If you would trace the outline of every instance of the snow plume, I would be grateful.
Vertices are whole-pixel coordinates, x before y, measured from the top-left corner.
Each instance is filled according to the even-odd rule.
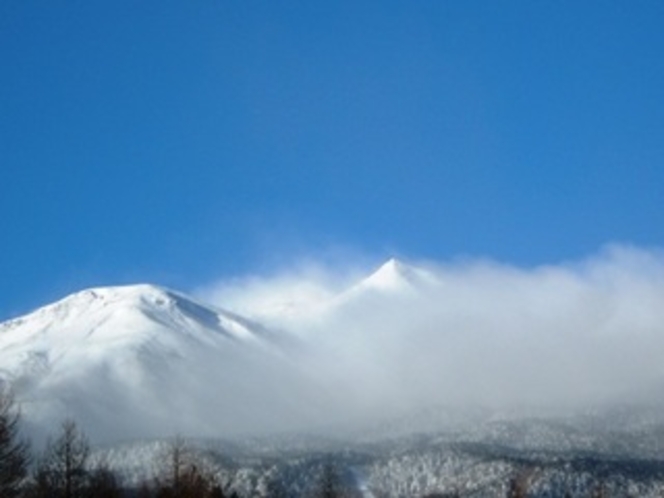
[[[557,410],[580,409],[624,402],[645,403],[661,402],[664,374],[661,353],[664,349],[664,253],[624,246],[608,246],[600,253],[581,261],[525,269],[488,260],[404,263],[391,260],[365,279],[352,279],[354,273],[319,267],[269,279],[256,277],[209,288],[203,298],[225,308],[274,323],[299,337],[306,345],[297,358],[303,371],[319,385],[333,408],[327,413],[348,419],[404,414],[434,406],[477,406],[507,409],[522,407],[553,408]]]
[[[357,265],[347,265],[341,268],[316,262],[310,258],[303,263],[294,265],[284,270],[277,271],[268,276],[252,275],[222,281],[199,289],[195,294],[202,300],[247,317],[275,325],[289,326],[305,317],[314,315],[321,310],[337,295],[367,275],[367,270]]]
[[[520,268],[487,260],[462,260],[454,262],[390,261],[368,269],[354,264],[340,268],[309,264],[269,277],[251,277],[213,286],[193,297],[149,284],[84,290],[25,316],[0,324],[0,378],[10,381],[34,435],[68,416],[76,419],[95,441],[182,435],[212,437],[269,433],[351,429],[384,426],[421,430],[506,410],[512,415],[553,410],[560,413],[625,404],[662,404],[664,381],[664,253],[614,245],[587,260],[533,268]]]

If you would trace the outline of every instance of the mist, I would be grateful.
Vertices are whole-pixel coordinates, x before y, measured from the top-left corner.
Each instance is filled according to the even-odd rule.
[[[660,352],[664,351],[664,253],[622,245],[613,245],[584,260],[524,268],[485,259],[461,259],[450,261],[410,261],[386,267],[367,279],[378,266],[359,268],[351,262],[343,268],[308,264],[265,277],[255,276],[215,284],[198,292],[201,299],[260,322],[291,338],[299,346],[291,350],[287,360],[308,380],[309,393],[288,392],[294,403],[323,405],[327,423],[343,420],[368,420],[415,413],[433,407],[482,407],[500,410],[541,408],[564,412],[624,404],[658,404],[663,400],[664,370]]]
[[[4,375],[10,380],[34,438],[50,432],[64,417],[75,418],[96,442],[180,435],[207,437],[258,436],[279,433],[308,433],[339,434],[341,430],[403,424],[421,431],[445,423],[473,423],[473,416],[569,415],[610,410],[615,407],[663,408],[664,394],[664,252],[614,244],[585,259],[535,267],[520,267],[486,259],[459,258],[447,261],[404,259],[366,265],[365,260],[346,260],[341,266],[307,261],[265,276],[255,275],[218,282],[197,291],[195,299],[150,285],[82,292],[6,326]]]

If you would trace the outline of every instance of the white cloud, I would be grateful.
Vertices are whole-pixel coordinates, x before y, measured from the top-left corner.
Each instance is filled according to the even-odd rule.
[[[415,409],[442,404],[459,405],[580,407],[615,401],[654,401],[651,396],[664,385],[664,365],[660,360],[664,345],[664,258],[661,252],[625,246],[611,246],[585,260],[525,269],[485,260],[454,262],[422,262],[412,265],[419,270],[411,280],[405,278],[401,289],[353,288],[359,273],[317,265],[300,266],[296,272],[276,274],[275,278],[250,278],[216,286],[204,296],[222,306],[273,322],[307,339],[307,351],[300,358],[302,370],[326,388],[343,412],[357,414]]]
[[[339,293],[364,274],[355,266],[349,265],[335,269],[330,266],[310,260],[306,260],[289,268],[274,272],[269,276],[252,275],[225,280],[203,287],[195,292],[203,301],[214,304],[225,309],[254,319],[267,321],[271,324],[290,326],[294,322],[313,314],[323,307]]]

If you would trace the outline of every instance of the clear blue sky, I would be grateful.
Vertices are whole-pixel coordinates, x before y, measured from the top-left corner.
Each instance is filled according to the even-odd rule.
[[[609,242],[664,247],[664,11],[663,1],[345,1],[82,1],[25,0],[0,2],[0,235],[0,320],[87,286],[149,281],[187,290],[221,276],[263,269],[291,253],[314,253],[341,245],[367,253],[443,259],[460,255],[485,256],[523,266],[584,257]]]

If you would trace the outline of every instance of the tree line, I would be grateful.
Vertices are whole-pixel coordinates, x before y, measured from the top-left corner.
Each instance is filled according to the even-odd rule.
[[[209,498],[240,498],[232,493],[228,495],[223,492],[222,487],[213,476],[202,471],[191,454],[187,451],[183,440],[178,438],[171,445],[168,455],[168,471],[158,478],[142,484],[138,490],[128,490],[123,488],[117,475],[104,462],[94,462],[91,458],[91,447],[88,439],[72,419],[63,422],[57,435],[49,439],[42,453],[36,457],[32,455],[30,443],[20,435],[20,411],[16,408],[13,397],[6,388],[0,388],[0,498]]]
[[[90,441],[71,419],[64,421],[55,437],[48,440],[44,450],[37,457],[33,456],[29,442],[20,435],[20,412],[15,405],[13,397],[7,389],[0,386],[0,498],[242,498],[234,491],[226,489],[211,472],[207,472],[186,445],[182,437],[172,440],[165,458],[165,469],[159,477],[143,482],[138,489],[125,489],[117,475],[102,461],[92,461]],[[330,461],[323,465],[316,484],[307,498],[355,498],[359,494],[345,485],[337,467]],[[506,496],[510,498],[524,498],[529,495],[530,472],[522,472],[509,479]],[[269,498],[293,498],[281,483],[274,481],[268,490]],[[423,498],[454,498],[462,496],[461,492],[443,493],[432,493]],[[607,495],[602,483],[592,490],[590,496],[599,498]]]
[[[159,477],[144,482],[136,489],[125,489],[116,474],[102,461],[92,461],[90,441],[72,419],[64,421],[55,437],[49,438],[43,451],[37,456],[32,455],[30,443],[20,435],[20,413],[9,390],[0,385],[0,498],[241,498],[236,491],[226,490],[213,474],[206,471],[187,446],[182,438],[175,438],[171,443],[165,456],[165,469]],[[340,482],[334,470],[330,467],[324,470],[317,490],[311,498],[333,498],[347,496],[341,489]],[[286,491],[275,482],[270,494],[273,498],[288,497]]]

